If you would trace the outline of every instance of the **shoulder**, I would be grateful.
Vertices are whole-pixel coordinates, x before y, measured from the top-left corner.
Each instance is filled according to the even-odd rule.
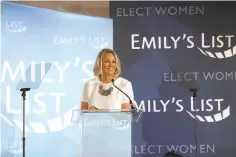
[[[117,79],[119,80],[117,81],[120,81],[119,85],[118,83],[117,83],[119,87],[120,88],[133,99],[133,87],[131,81],[130,81],[127,79],[121,77]]]
[[[85,82],[85,86],[91,85],[99,83],[99,79],[96,77],[94,77],[90,79]]]
[[[122,77],[120,77],[115,81],[119,82],[120,85],[124,86],[129,85],[127,86],[132,85],[131,81],[129,81],[129,80]]]
[[[131,83],[129,80],[122,77],[119,77],[117,80],[121,81],[119,82],[127,83]]]

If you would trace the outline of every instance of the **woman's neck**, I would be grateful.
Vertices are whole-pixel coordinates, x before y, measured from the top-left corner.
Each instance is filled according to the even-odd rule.
[[[112,79],[114,79],[114,76],[110,75],[104,75],[100,77],[100,81],[105,82],[103,83],[108,83],[112,82]]]

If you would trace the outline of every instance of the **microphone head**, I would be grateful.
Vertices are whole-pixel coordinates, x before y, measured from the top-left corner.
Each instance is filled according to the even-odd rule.
[[[114,82],[114,79],[110,80],[113,82]]]

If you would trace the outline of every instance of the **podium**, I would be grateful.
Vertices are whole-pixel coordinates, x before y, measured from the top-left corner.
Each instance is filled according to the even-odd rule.
[[[74,110],[72,116],[72,122],[78,124],[80,132],[78,136],[80,136],[80,142],[78,150],[79,157],[132,157],[132,123],[138,123],[140,118],[142,114],[141,110],[132,109],[134,110],[98,110],[94,111],[88,110]]]

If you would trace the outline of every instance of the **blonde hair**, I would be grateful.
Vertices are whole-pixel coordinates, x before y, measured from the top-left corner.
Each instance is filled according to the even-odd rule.
[[[98,54],[96,59],[95,64],[93,69],[94,73],[95,76],[99,76],[98,77],[103,75],[102,64],[104,53],[110,53],[114,55],[116,62],[116,71],[114,77],[118,77],[120,75],[121,71],[121,66],[119,58],[115,51],[111,49],[105,48],[101,50]]]

